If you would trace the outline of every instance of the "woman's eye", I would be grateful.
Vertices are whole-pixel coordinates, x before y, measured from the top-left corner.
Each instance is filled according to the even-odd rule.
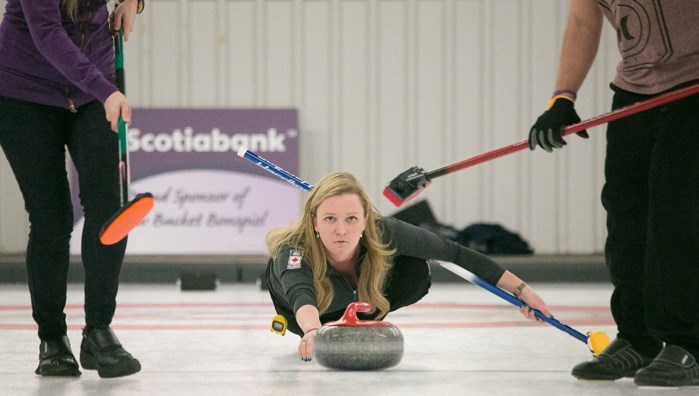
[[[327,222],[331,222],[334,221],[334,217],[330,216],[328,216],[323,219]]]

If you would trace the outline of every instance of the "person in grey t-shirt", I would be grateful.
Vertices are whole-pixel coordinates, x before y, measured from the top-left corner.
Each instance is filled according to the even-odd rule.
[[[571,374],[580,379],[615,380],[624,377],[635,377],[635,384],[642,386],[699,386],[699,259],[699,94],[613,122],[608,125],[605,173],[602,201],[607,213],[606,261],[614,288],[610,308],[618,327],[617,337],[599,356],[574,367]],[[549,152],[566,144],[561,135],[561,129],[580,120],[574,107],[576,95],[595,58],[605,17],[615,29],[621,58],[611,87],[614,93],[612,108],[617,109],[671,91],[699,83],[699,2],[695,0],[571,0],[555,89],[546,112],[539,117],[529,133],[529,144],[532,151],[538,146]]]

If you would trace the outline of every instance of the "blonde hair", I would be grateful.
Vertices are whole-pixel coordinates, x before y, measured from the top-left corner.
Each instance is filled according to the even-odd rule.
[[[358,180],[351,173],[337,172],[325,176],[316,184],[306,201],[301,219],[289,227],[274,229],[267,236],[267,249],[271,257],[276,259],[282,246],[287,245],[295,249],[302,249],[308,259],[313,275],[313,281],[317,296],[317,305],[320,312],[325,312],[333,298],[334,292],[327,276],[327,260],[321,239],[315,237],[314,220],[318,208],[327,198],[347,193],[356,194],[359,198],[366,217],[366,225],[360,243],[367,251],[362,264],[362,270],[357,283],[357,292],[360,301],[369,303],[379,313],[378,318],[385,316],[391,306],[383,294],[388,271],[391,266],[389,258],[394,252],[383,242],[376,222],[382,217],[370,201],[366,192]]]
[[[77,17],[79,4],[79,0],[63,0],[63,5],[67,15],[73,20]]]

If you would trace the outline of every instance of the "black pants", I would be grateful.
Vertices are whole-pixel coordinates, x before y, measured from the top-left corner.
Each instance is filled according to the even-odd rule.
[[[425,259],[406,256],[398,256],[394,261],[393,267],[389,273],[384,295],[388,300],[390,305],[389,312],[393,312],[400,308],[416,303],[426,295],[431,285],[431,278],[429,266]],[[283,315],[288,321],[288,331],[303,337],[303,332],[296,321],[294,313],[276,300],[273,294],[270,294],[277,313]],[[344,310],[323,313],[319,319],[323,324],[340,319],[344,313]],[[369,320],[378,319],[376,313],[370,315],[359,312],[356,317],[363,320]]]
[[[69,243],[73,226],[73,214],[66,167],[65,148],[67,147],[79,174],[80,199],[84,209],[85,220],[82,238],[82,258],[85,274],[85,312],[87,325],[98,326],[110,324],[115,311],[118,280],[127,240],[111,246],[104,246],[99,242],[98,234],[102,225],[120,208],[120,201],[117,166],[118,162],[117,135],[110,129],[101,103],[93,102],[80,107],[76,114],[64,109],[0,97],[0,142],[19,185],[29,217],[30,229],[26,256],[27,274],[34,319],[38,325],[38,334],[42,340],[65,334],[67,329],[64,311],[66,300],[69,259]]]
[[[607,213],[608,236],[605,248],[606,261],[614,287],[611,303],[612,312],[618,327],[618,337],[629,340],[636,349],[649,356],[654,356],[661,350],[663,342],[679,345],[699,357],[699,96],[695,96],[613,122],[608,126],[605,171],[605,183],[602,194],[602,201]],[[648,98],[616,89],[613,104],[614,109]]]

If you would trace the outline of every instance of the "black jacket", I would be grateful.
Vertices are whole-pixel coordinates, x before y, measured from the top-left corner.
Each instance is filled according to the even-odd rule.
[[[389,247],[396,250],[395,256],[409,256],[425,259],[433,259],[452,262],[464,268],[492,284],[496,284],[505,270],[497,263],[485,255],[461,245],[430,231],[390,217],[384,217],[379,220],[378,226],[381,231],[384,242],[389,242]],[[288,246],[283,246],[276,260],[269,259],[267,271],[268,286],[276,302],[285,303],[287,310],[295,313],[303,305],[316,305],[316,294],[310,267],[307,263],[308,258],[301,252]],[[344,310],[350,302],[356,301],[356,291],[342,274],[334,270],[328,264],[328,274],[334,290],[334,297],[327,312]],[[365,251],[362,246],[360,255],[355,265],[355,272],[359,275]]]

